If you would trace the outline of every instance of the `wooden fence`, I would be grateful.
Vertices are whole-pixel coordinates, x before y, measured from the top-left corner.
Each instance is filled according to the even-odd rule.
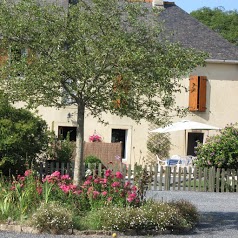
[[[152,166],[143,166],[134,165],[133,170],[131,165],[126,166],[122,164],[116,168],[114,166],[114,171],[121,171],[127,181],[134,183],[134,178],[138,177],[137,175],[142,171],[140,170],[146,171],[149,176],[147,178],[149,190],[159,190],[157,191],[166,190],[194,191],[207,192],[238,192],[238,170],[230,170],[210,168],[198,168],[194,167],[184,168],[170,167],[166,166],[166,167],[156,165]],[[40,174],[42,177],[49,174],[53,173],[55,171],[59,171],[63,174],[68,174],[73,177],[73,163],[67,163],[47,162],[43,165],[41,162],[39,169]],[[93,175],[103,176],[104,171],[101,164],[96,168],[95,164],[89,165],[91,169]]]

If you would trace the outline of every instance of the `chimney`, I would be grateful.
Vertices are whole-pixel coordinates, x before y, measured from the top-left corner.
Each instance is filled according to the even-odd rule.
[[[152,0],[152,6],[154,7],[163,8],[164,6],[164,1],[162,0]]]

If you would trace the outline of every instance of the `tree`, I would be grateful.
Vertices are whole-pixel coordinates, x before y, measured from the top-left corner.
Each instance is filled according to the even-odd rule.
[[[212,167],[230,169],[238,169],[238,133],[237,124],[227,125],[224,129],[222,129],[218,135],[212,136],[208,138],[205,144],[199,143],[196,149],[197,155],[196,165],[200,167]]]
[[[225,11],[225,9],[220,7],[212,9],[207,7],[205,7],[191,12],[191,15],[197,19],[201,22],[209,27],[213,30],[219,33],[223,37],[232,43],[238,46],[238,12],[237,10],[231,11]]]
[[[161,29],[158,22],[157,11],[143,7],[140,3],[132,3],[121,0],[91,0],[87,1],[79,0],[77,4],[69,4],[67,10],[53,4],[39,4],[32,0],[23,0],[13,4],[2,1],[0,5],[0,19],[2,59],[4,67],[1,68],[1,84],[10,99],[24,101],[31,106],[36,106],[40,105],[61,107],[71,104],[77,105],[77,125],[76,152],[74,175],[74,183],[78,184],[83,174],[83,154],[84,120],[85,110],[103,122],[102,112],[111,113],[120,116],[127,116],[137,121],[143,118],[162,124],[166,122],[168,113],[175,107],[175,100],[173,93],[179,91],[179,81],[182,75],[204,62],[204,54],[196,52],[191,49],[184,49],[176,44],[169,43],[160,37]],[[20,57],[16,55],[24,48],[29,48],[27,57]],[[5,58],[6,51],[10,51],[11,57]]]
[[[26,167],[34,164],[37,157],[40,153],[46,149],[48,140],[47,125],[45,121],[25,109],[17,109],[7,103],[7,101],[1,97],[0,102],[0,169],[4,175],[9,175],[9,168],[13,174],[17,171],[20,174],[25,171]]]

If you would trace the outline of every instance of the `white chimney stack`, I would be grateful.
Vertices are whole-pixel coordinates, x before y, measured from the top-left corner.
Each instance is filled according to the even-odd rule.
[[[164,7],[164,5],[163,0],[152,0],[152,6],[155,7],[160,7],[158,8],[163,7]]]

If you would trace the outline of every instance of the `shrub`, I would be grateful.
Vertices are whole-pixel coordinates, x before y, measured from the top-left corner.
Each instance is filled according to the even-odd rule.
[[[54,234],[58,234],[67,232],[69,230],[68,229],[72,228],[72,213],[67,209],[61,206],[63,205],[57,202],[50,202],[48,203],[42,203],[40,206],[32,216],[32,225],[40,230],[41,232],[44,231]]]
[[[96,164],[97,168],[99,164],[102,163],[100,159],[97,157],[93,155],[90,155],[86,157],[84,163],[85,161],[85,167],[88,168],[88,165],[90,164],[94,165],[92,164]]]
[[[151,231],[178,230],[190,229],[193,222],[189,220],[192,219],[192,216],[187,216],[181,212],[179,208],[180,204],[172,204],[152,201],[148,201],[147,203],[140,207],[127,207],[123,209],[119,207],[112,206],[90,211],[84,219],[82,219],[84,229],[93,229],[114,230],[123,232],[129,230],[134,230],[139,234],[145,231],[148,233]]]
[[[22,108],[18,109],[13,107],[5,100],[3,100],[0,93],[0,169],[4,175],[9,175],[9,170],[11,174],[17,174],[15,173],[22,174],[27,169],[27,165],[34,164],[37,157],[42,151],[46,150],[48,142],[48,137],[47,126],[46,122],[39,117],[30,112]]]
[[[213,136],[208,138],[205,144],[199,143],[196,149],[197,157],[195,164],[200,167],[212,167],[230,169],[238,169],[238,129],[234,127],[236,126],[231,124],[220,131],[220,134]]]
[[[179,212],[182,216],[191,226],[192,227],[198,223],[199,219],[199,214],[197,208],[192,204],[188,201],[184,200],[178,200],[180,201],[175,201],[168,203],[171,205],[180,210],[179,211]]]

